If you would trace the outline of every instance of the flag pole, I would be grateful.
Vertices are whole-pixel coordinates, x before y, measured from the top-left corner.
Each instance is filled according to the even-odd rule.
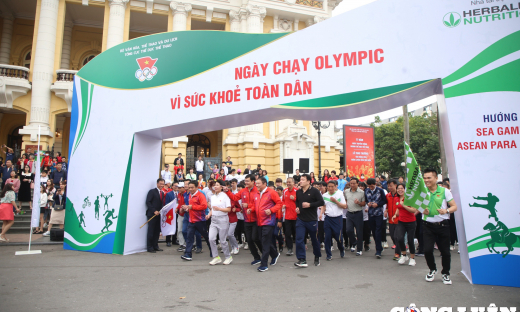
[[[31,251],[32,236],[33,232],[32,228],[33,216],[32,212],[31,211],[30,232],[29,243],[27,251],[19,251],[15,252],[15,255],[23,255],[38,254],[42,254],[41,250],[35,250]],[[39,168],[40,162],[37,160],[39,160],[40,148],[40,143],[41,127],[39,124],[38,129],[38,138],[37,155],[36,160],[37,164],[37,168]],[[35,194],[34,192],[33,197],[41,195],[39,194]],[[36,173],[40,173],[38,169]],[[33,207],[34,205],[34,197],[33,199]],[[38,176],[38,180],[39,182],[39,178]]]

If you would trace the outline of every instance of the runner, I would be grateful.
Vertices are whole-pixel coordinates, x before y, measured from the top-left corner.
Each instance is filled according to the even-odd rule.
[[[296,194],[297,188],[294,187],[294,178],[288,178],[286,182],[287,188],[283,190],[283,195],[282,197],[283,205],[282,209],[285,209],[285,220],[284,224],[285,236],[287,251],[286,255],[289,256],[293,255],[293,238],[295,241],[296,235],[296,222],[297,218],[296,209]]]
[[[211,218],[211,223],[209,231],[209,240],[211,251],[213,258],[209,263],[211,265],[215,265],[223,262],[218,254],[217,244],[216,242],[218,233],[220,238],[221,246],[225,256],[224,265],[229,265],[233,260],[231,256],[226,238],[229,231],[229,218],[228,214],[231,210],[231,203],[229,198],[226,194],[222,192],[222,185],[225,183],[219,179],[214,186],[215,194],[212,195],[210,201],[211,205],[209,214],[205,217],[207,219]]]
[[[325,238],[325,248],[327,256],[327,261],[332,260],[332,254],[331,250],[332,240],[334,238],[338,244],[341,258],[343,258],[345,254],[345,247],[341,241],[340,236],[341,238],[342,226],[343,210],[347,208],[344,196],[342,191],[337,190],[337,181],[330,179],[327,183],[327,192],[322,196],[325,203],[321,210],[321,214],[325,214],[324,226]]]
[[[192,261],[192,252],[195,232],[198,231],[207,243],[211,251],[211,249],[206,223],[206,218],[205,211],[207,207],[207,202],[205,196],[197,189],[198,185],[198,181],[189,181],[189,201],[188,205],[181,206],[182,210],[189,212],[189,223],[187,227],[186,244],[185,254],[181,258],[187,261]],[[211,256],[214,254],[210,251]]]
[[[409,258],[409,265],[414,267],[416,263],[415,259],[415,248],[414,237],[416,226],[416,221],[415,214],[417,209],[403,205],[405,190],[405,184],[397,184],[397,193],[399,197],[393,199],[397,199],[396,204],[396,213],[392,216],[389,215],[393,220],[398,219],[398,223],[395,232],[395,237],[400,248],[402,254],[398,262],[402,266]],[[405,234],[407,234],[407,238],[410,254],[410,259],[407,255],[405,240]]]
[[[450,236],[449,215],[457,210],[457,207],[450,190],[444,188],[436,184],[438,176],[435,169],[429,168],[425,170],[423,175],[425,184],[429,191],[430,197],[429,208],[425,210],[423,214],[424,226],[423,232],[424,248],[425,257],[430,271],[426,276],[426,281],[430,282],[434,280],[437,269],[433,252],[435,243],[437,243],[438,248],[441,253],[442,259],[442,271],[443,283],[448,285],[452,284],[450,277],[451,256],[450,249]],[[450,206],[448,209],[448,202]]]

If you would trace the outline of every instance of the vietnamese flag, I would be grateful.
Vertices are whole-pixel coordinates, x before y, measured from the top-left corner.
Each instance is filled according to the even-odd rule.
[[[176,230],[176,218],[175,209],[177,206],[177,199],[176,199],[171,202],[167,204],[162,208],[160,212],[161,218],[161,231],[163,236],[175,234]]]
[[[141,70],[143,70],[146,68],[152,68],[158,59],[153,59],[148,56],[147,56],[145,57],[144,57],[136,59],[137,62]]]

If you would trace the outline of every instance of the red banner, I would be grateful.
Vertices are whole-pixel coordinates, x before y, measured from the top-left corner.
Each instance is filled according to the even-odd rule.
[[[344,153],[345,167],[349,177],[356,177],[362,181],[366,180],[366,179],[375,177],[375,158],[374,135],[374,129],[370,127],[352,126],[344,125]],[[365,179],[362,179],[362,174]]]

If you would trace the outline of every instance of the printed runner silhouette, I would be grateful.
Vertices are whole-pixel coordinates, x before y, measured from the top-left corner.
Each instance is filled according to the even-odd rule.
[[[115,210],[113,209],[111,210],[107,210],[104,214],[103,216],[107,216],[105,218],[105,227],[102,228],[101,233],[103,233],[105,229],[108,231],[109,231],[109,228],[113,223],[110,219],[111,216],[113,220],[117,218],[117,216],[113,216],[113,214]]]
[[[83,212],[84,211],[82,211],[79,216],[79,226],[80,228],[82,223],[83,223],[83,227],[86,227],[85,221],[84,220],[85,216]]]

